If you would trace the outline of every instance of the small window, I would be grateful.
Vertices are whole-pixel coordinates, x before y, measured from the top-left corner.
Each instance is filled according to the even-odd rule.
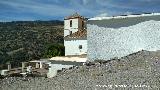
[[[72,33],[72,31],[70,31],[70,36]]]
[[[82,45],[79,45],[79,49],[82,49]]]
[[[70,27],[72,27],[72,20],[70,20]]]
[[[82,28],[84,28],[84,21],[82,21]]]

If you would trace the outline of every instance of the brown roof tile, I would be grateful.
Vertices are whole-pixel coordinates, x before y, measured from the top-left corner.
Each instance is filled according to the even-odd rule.
[[[87,38],[87,30],[78,30],[78,31],[70,35],[68,35],[65,37],[63,38],[66,39],[70,39],[74,38],[74,39]]]

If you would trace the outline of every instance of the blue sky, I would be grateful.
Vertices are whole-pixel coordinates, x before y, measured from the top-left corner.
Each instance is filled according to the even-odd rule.
[[[0,0],[0,21],[8,21],[33,20],[63,20],[64,17],[74,13],[75,12],[77,12],[84,16],[88,17],[105,16],[109,16],[125,14],[139,13],[150,12],[160,12],[160,0]]]

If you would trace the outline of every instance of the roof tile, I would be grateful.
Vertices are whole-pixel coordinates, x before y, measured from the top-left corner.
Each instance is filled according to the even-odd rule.
[[[78,38],[76,39],[81,38],[86,38],[87,36],[87,30],[78,30],[78,31],[70,35],[66,35],[68,36],[64,37],[65,39],[72,38]]]

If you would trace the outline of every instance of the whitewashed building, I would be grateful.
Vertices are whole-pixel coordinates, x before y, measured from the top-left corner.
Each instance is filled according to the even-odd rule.
[[[72,55],[79,55],[86,54],[87,52],[87,38],[86,23],[86,18],[83,18],[85,17],[79,15],[79,14],[76,13],[72,15],[65,18],[64,21],[64,40],[65,52],[65,56]]]
[[[160,13],[146,13],[144,14],[138,14],[126,15],[110,17],[102,17],[90,18],[87,23],[87,39],[88,47],[87,58],[90,60],[108,60],[117,57],[119,58],[125,56],[142,50],[153,51],[160,50]]]
[[[65,52],[65,56],[57,57],[53,57],[50,59],[49,60],[49,71],[46,76],[50,78],[56,76],[58,71],[62,71],[60,70],[71,68],[71,67],[83,65],[87,60],[87,54],[87,36],[86,23],[86,19],[82,16],[80,16],[80,15],[76,13],[72,15],[65,18],[64,21],[64,40]]]

